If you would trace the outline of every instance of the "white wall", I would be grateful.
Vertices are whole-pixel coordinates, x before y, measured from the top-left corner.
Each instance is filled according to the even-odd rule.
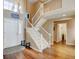
[[[20,44],[21,40],[23,40],[23,36],[22,35],[18,35],[19,29],[22,29],[18,27],[19,23],[18,25],[18,19],[8,18],[5,17],[4,20],[4,34],[3,32],[4,36],[4,48],[6,48],[18,45]],[[18,38],[19,36],[20,38],[21,39]],[[22,32],[22,31],[21,30],[21,32]]]
[[[75,0],[62,0],[62,8],[69,9],[75,9]]]

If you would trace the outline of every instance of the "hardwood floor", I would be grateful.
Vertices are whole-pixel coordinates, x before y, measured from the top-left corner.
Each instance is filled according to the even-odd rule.
[[[35,51],[31,49],[24,49],[23,51],[12,54],[6,55],[5,54],[4,59],[75,59],[75,46],[66,46],[68,45],[57,43],[59,44],[54,44],[54,45],[50,47],[52,48],[48,48],[43,51],[45,52],[40,53]]]

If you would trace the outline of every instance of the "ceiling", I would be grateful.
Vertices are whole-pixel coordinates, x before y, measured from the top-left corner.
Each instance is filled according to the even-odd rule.
[[[39,0],[30,0],[28,1],[32,4],[38,1]]]
[[[53,11],[51,11],[47,13],[45,13],[44,18],[50,20],[52,19],[63,18],[71,16],[75,16],[75,10],[74,9],[72,10],[63,10],[62,8],[60,9],[59,9],[55,11],[51,12]]]
[[[69,8],[70,6],[68,7],[69,9],[66,8],[61,8],[54,11],[46,12],[44,16],[47,19],[63,18],[64,17],[72,16],[75,15],[75,10],[71,8]],[[37,2],[37,1],[45,1],[45,0],[29,0],[29,1],[31,4]],[[15,0],[6,0],[6,1],[14,2]],[[65,16],[63,16],[64,14]],[[47,0],[46,0],[47,1]],[[71,4],[72,5],[72,4]]]
[[[4,0],[4,1],[15,2],[15,0]]]

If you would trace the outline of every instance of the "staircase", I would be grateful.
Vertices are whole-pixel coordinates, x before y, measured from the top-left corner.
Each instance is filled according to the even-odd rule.
[[[47,36],[52,36],[50,35],[49,34],[42,26],[47,20],[42,17],[44,14],[43,8],[43,4],[41,4],[38,10],[32,19],[33,23],[33,24],[28,20],[27,19],[27,23],[31,25],[33,27],[26,27],[26,31],[29,35],[29,36],[32,38],[28,40],[31,44],[31,48],[34,48],[32,49],[39,51],[37,52],[41,52],[45,49],[49,47],[50,47],[50,45],[46,40],[42,33],[39,32],[40,28],[41,28],[43,32],[44,30],[45,34],[49,35]],[[25,15],[24,19],[28,18],[27,17],[25,14],[24,17]]]
[[[28,28],[27,31],[32,39],[33,40],[31,43],[35,43],[37,47],[39,52],[42,52],[45,48],[49,47],[49,45],[48,42],[44,39],[43,35],[36,30],[35,30],[33,28]],[[34,42],[33,41],[34,41]],[[32,48],[33,48],[33,47]],[[35,48],[35,47],[34,47]]]

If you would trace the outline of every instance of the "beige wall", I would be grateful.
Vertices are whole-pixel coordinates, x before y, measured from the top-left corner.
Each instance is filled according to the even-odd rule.
[[[50,2],[44,5],[45,11],[45,12],[58,9],[62,7],[62,0],[51,0]]]
[[[71,9],[73,9],[74,11],[75,7],[75,0],[62,0],[62,8]]]
[[[67,26],[68,30],[67,31],[67,44],[74,45],[75,43],[75,18],[73,18],[73,19],[68,21]]]

